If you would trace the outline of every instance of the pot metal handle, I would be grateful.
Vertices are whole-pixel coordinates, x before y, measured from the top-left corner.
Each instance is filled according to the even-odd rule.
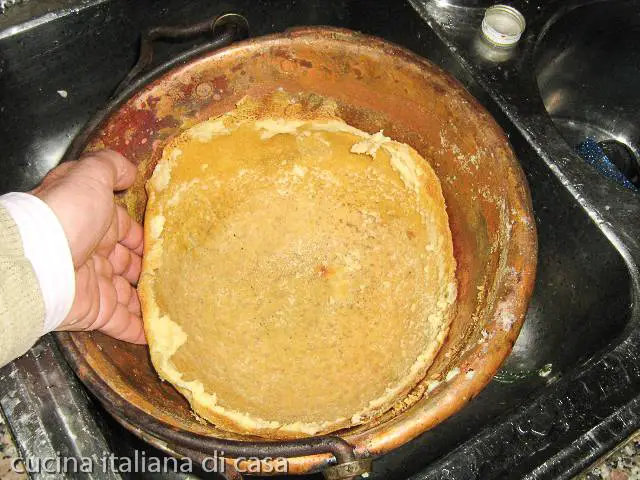
[[[248,37],[249,30],[246,18],[241,15],[233,13],[228,13],[188,26],[162,26],[154,27],[144,32],[141,37],[139,54],[137,62],[116,88],[113,94],[113,98],[120,96],[136,79],[150,68],[153,60],[153,42],[166,40],[175,41],[183,41],[205,36],[211,36],[210,40],[189,50],[174,59],[171,63],[177,63],[201,53],[226,46],[234,42]]]

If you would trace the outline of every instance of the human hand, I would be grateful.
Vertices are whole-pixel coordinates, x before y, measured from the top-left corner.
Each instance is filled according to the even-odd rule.
[[[136,167],[117,152],[105,150],[93,153],[78,161],[63,163],[49,173],[38,187],[31,192],[42,200],[54,211],[62,226],[68,241],[76,273],[76,289],[74,302],[69,313],[57,330],[98,330],[115,338],[134,343],[146,343],[141,318],[140,305],[135,286],[140,275],[143,244],[143,228],[131,218],[124,209],[114,203],[114,191],[124,190],[133,184],[136,173]]]

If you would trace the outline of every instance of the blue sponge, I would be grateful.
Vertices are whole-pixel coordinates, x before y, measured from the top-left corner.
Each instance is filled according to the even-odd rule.
[[[603,149],[593,137],[588,137],[576,146],[576,151],[585,161],[599,170],[607,177],[615,181],[630,190],[637,191],[637,189],[634,185],[608,158]]]

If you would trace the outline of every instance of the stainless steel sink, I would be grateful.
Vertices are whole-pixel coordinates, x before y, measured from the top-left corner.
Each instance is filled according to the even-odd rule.
[[[620,102],[626,97],[600,73],[590,52],[601,51],[604,62],[609,44],[594,37],[579,12],[591,9],[608,22],[639,17],[639,1],[577,2],[570,0],[525,0],[513,3],[524,12],[529,26],[520,46],[512,52],[496,52],[479,41],[478,31],[487,0],[425,0],[369,2],[365,0],[273,1],[229,0],[225,2],[152,0],[82,0],[75,11],[64,10],[44,21],[0,29],[0,141],[2,145],[0,192],[31,187],[57,162],[81,125],[101,106],[135,60],[138,32],[152,25],[195,22],[229,10],[247,15],[254,36],[298,25],[325,24],[356,29],[394,41],[426,57],[453,73],[493,114],[506,131],[530,183],[539,235],[539,264],[537,282],[528,317],[511,356],[493,382],[460,413],[396,451],[376,461],[372,478],[389,480],[411,478],[568,478],[600,455],[622,435],[640,426],[640,337],[639,324],[640,202],[636,195],[605,178],[574,153],[575,138],[564,128],[565,120],[597,126],[600,140],[617,139],[636,152],[638,133],[628,126],[638,118],[629,101],[600,108],[602,90],[612,91],[608,98]],[[0,372],[0,402],[25,452],[43,455],[55,448],[86,455],[111,449],[123,456],[136,448],[147,449],[149,456],[160,454],[132,437],[89,401],[56,350],[54,342],[47,338],[27,355]],[[612,78],[625,58],[637,59],[627,67],[631,79],[640,84],[631,67],[638,67],[637,52],[602,65],[602,70]],[[571,70],[582,66],[595,74],[589,88],[580,86],[588,78]],[[180,47],[166,44],[158,53],[159,60],[167,58]],[[584,39],[602,48],[585,51]],[[638,102],[630,81],[627,92]],[[616,32],[617,23],[602,28]]]
[[[526,386],[520,365],[538,366],[548,360],[561,378],[534,394],[493,431],[482,433],[436,463],[431,468],[458,472],[464,478],[568,478],[580,472],[619,437],[638,428],[638,421],[628,421],[638,415],[640,385],[638,317],[640,242],[640,197],[603,176],[575,153],[575,146],[590,134],[600,141],[616,140],[631,155],[637,155],[638,95],[633,86],[640,84],[637,41],[640,10],[639,1],[509,1],[524,14],[528,27],[519,45],[512,50],[499,50],[482,41],[480,27],[484,12],[480,1],[468,0],[433,1],[412,0],[412,4],[456,56],[458,77],[485,102],[506,129],[529,177],[540,234],[539,280],[525,327],[503,371],[504,378]],[[415,479],[437,478],[434,474],[415,475]],[[575,271],[578,265],[594,270]]]
[[[609,2],[599,2],[576,7],[553,21],[543,35],[536,50],[536,65],[537,81],[544,104],[555,125],[570,145],[575,146],[590,136],[603,143],[610,156],[614,156],[628,177],[636,177],[640,158],[640,49],[637,44],[640,33],[640,9],[637,2],[616,2],[615,7]]]

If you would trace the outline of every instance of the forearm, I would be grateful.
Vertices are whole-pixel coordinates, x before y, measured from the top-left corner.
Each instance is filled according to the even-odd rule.
[[[75,277],[71,255],[64,231],[56,216],[46,204],[32,195],[24,194],[9,194],[0,197],[0,332],[0,366],[25,353],[40,336],[56,328],[69,312],[75,293]]]
[[[42,333],[45,313],[44,303],[36,275],[30,262],[24,255],[20,233],[16,224],[5,208],[0,205],[0,332],[0,367],[27,351],[39,337]]]

